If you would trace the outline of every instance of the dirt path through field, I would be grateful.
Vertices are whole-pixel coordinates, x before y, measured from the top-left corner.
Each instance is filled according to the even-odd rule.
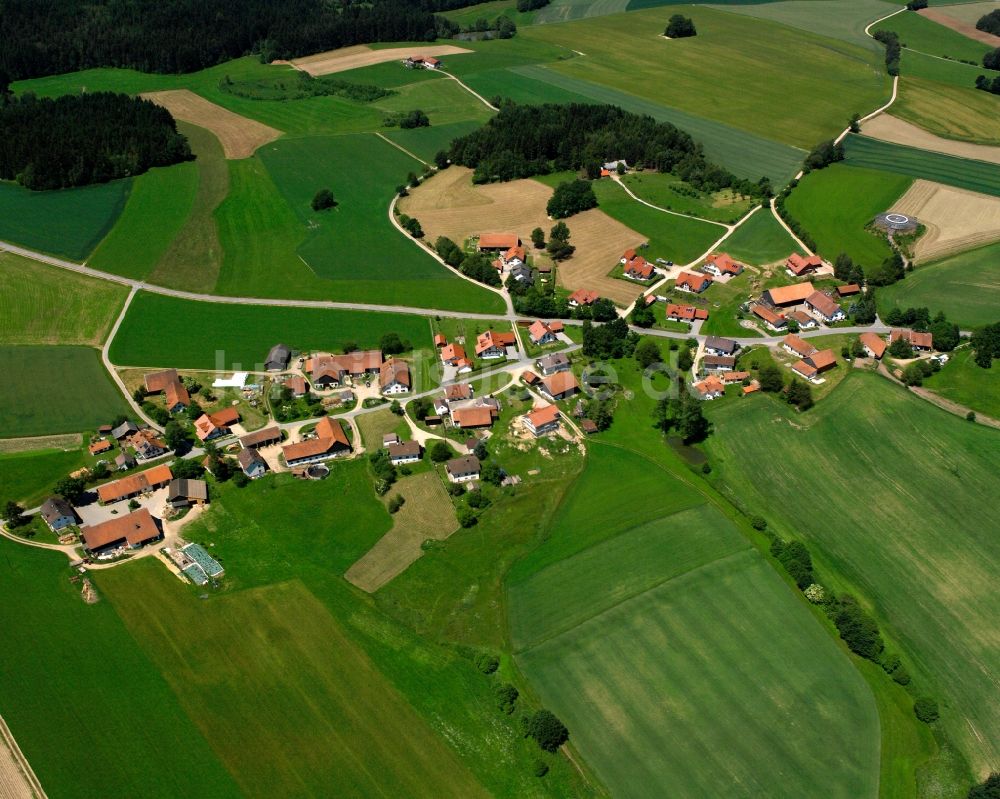
[[[1000,147],[981,145],[971,143],[955,141],[937,136],[917,126],[887,114],[882,114],[864,123],[862,127],[862,133],[873,138],[889,142],[959,157],[1000,164]]]
[[[259,122],[239,115],[211,102],[188,90],[182,89],[145,93],[141,96],[167,108],[176,119],[192,123],[209,130],[221,141],[226,159],[240,159],[250,157],[260,146],[278,138],[283,132]]]
[[[402,61],[409,56],[427,56],[442,57],[473,52],[467,49],[451,45],[430,45],[376,49],[372,49],[364,45],[359,45],[320,53],[310,56],[277,63],[287,63],[313,76],[321,76],[392,61]]]
[[[17,744],[5,721],[0,716],[0,799],[46,799],[45,791]]]
[[[927,229],[914,246],[914,260],[925,262],[1000,240],[1000,198],[919,179],[893,205],[891,210],[917,218]]]
[[[1000,46],[1000,37],[979,30],[972,24],[950,15],[944,10],[936,8],[927,8],[916,12],[923,16],[955,31],[967,37],[996,47]]]

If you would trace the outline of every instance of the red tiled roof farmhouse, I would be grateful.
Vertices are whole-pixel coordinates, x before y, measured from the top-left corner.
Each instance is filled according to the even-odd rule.
[[[81,534],[85,547],[91,551],[105,547],[122,539],[131,547],[159,537],[160,532],[148,509],[141,508],[133,512],[121,517],[111,519],[102,523],[82,528]]]
[[[692,306],[673,304],[667,304],[665,311],[666,318],[687,321],[703,320],[708,318],[708,311],[703,309]]]
[[[489,249],[508,250],[519,245],[519,239],[516,233],[485,233],[480,235],[478,245],[478,249]]]
[[[701,292],[712,283],[712,278],[707,275],[681,271],[678,276],[675,284],[677,288],[685,287],[694,292]]]
[[[575,377],[571,371],[560,371],[546,377],[541,381],[550,395],[555,397],[568,392],[579,390],[579,384]]]
[[[815,347],[799,337],[793,334],[787,334],[782,341],[783,346],[789,349],[803,359],[816,351]]]
[[[166,408],[170,409],[174,408],[177,404],[182,404],[186,406],[190,404],[190,397],[188,389],[178,380],[167,385],[165,389]]]
[[[871,332],[864,332],[859,337],[860,342],[874,358],[879,359],[884,355],[887,345],[883,338]]]
[[[351,450],[351,445],[340,420],[334,420],[329,417],[323,417],[317,424],[315,429],[316,437],[309,440],[288,445],[282,449],[287,463],[304,458],[314,457],[329,452],[337,443]]]
[[[723,274],[730,274],[734,275],[739,274],[742,268],[731,256],[726,253],[718,253],[710,256],[706,260],[706,264],[712,264]]]
[[[793,253],[786,261],[786,266],[788,270],[797,276],[801,275],[808,271],[813,270],[822,266],[822,259],[817,255],[806,257],[801,256],[797,253]]]
[[[826,318],[833,317],[836,312],[840,310],[839,305],[826,294],[818,290],[813,292],[806,298],[806,302],[817,311]]]
[[[815,352],[808,356],[808,360],[817,371],[823,371],[836,365],[836,359],[833,350],[826,349]]]
[[[99,500],[104,503],[114,502],[168,483],[173,477],[169,465],[161,464],[143,472],[131,475],[121,479],[97,487]]]
[[[178,374],[176,369],[170,369],[151,373],[145,375],[144,379],[146,391],[150,393],[158,393],[164,391],[170,384],[179,381]]]
[[[560,416],[560,412],[557,406],[553,405],[545,405],[531,411],[527,415],[529,421],[533,428],[538,428],[558,420]]]
[[[639,279],[647,280],[653,276],[654,272],[654,267],[641,256],[638,256],[626,262],[624,272],[628,276]]]
[[[488,406],[473,406],[456,409],[452,411],[452,420],[456,427],[463,428],[467,428],[488,426],[492,425],[494,418],[494,412],[492,408]]]
[[[446,399],[450,401],[462,400],[471,398],[473,395],[471,384],[467,383],[458,383],[446,386],[444,391]]]
[[[860,293],[861,289],[860,285],[855,283],[836,287],[837,292],[841,297],[854,295]]]
[[[801,303],[815,291],[811,282],[806,282],[791,285],[772,288],[763,293],[769,298],[771,303],[778,306]]]
[[[569,296],[568,300],[571,304],[584,305],[589,305],[596,301],[599,297],[598,293],[592,290],[578,289]]]

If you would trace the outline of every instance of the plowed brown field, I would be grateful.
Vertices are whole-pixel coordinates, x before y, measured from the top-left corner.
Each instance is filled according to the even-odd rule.
[[[1000,147],[983,145],[957,141],[940,137],[910,123],[888,114],[882,114],[863,124],[862,132],[867,136],[889,142],[960,157],[1000,164]]]

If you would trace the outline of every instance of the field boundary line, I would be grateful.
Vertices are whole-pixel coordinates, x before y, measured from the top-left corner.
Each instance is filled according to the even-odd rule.
[[[436,168],[399,144],[393,141],[384,135],[379,131],[375,131],[375,135],[397,149],[427,167]]]
[[[515,656],[527,653],[572,631],[583,624],[595,621],[604,615],[627,603],[640,598],[646,594],[682,577],[689,575],[707,567],[735,558],[748,552],[760,554],[758,550],[743,536],[737,533],[743,541],[743,546],[727,554],[685,570],[669,577],[665,578],[634,594],[623,598],[592,615],[567,628],[544,637],[527,647],[513,651]],[[711,504],[707,501],[705,505]]]
[[[4,718],[0,715],[0,736],[10,752],[12,757],[31,793],[38,799],[47,799],[47,795],[32,767],[20,748]]]
[[[449,78],[456,81],[461,86],[490,109],[498,113],[499,109],[470,87],[453,74],[444,71],[444,74]]]

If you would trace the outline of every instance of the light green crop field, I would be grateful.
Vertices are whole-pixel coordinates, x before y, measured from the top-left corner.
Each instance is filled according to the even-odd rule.
[[[387,129],[382,132],[384,136],[420,158],[429,164],[433,164],[434,156],[440,151],[447,151],[454,139],[472,132],[480,127],[482,123],[478,121],[466,121],[434,126],[410,129]]]
[[[83,261],[112,227],[126,203],[132,183],[132,178],[84,187],[44,192],[31,191],[10,182],[0,182],[0,239],[31,249],[77,261]]]
[[[698,36],[674,41],[663,39],[664,12],[656,9],[556,25],[535,26],[519,31],[518,37],[564,45],[587,55],[550,65],[551,70],[618,89],[762,136],[807,149],[841,131],[846,123],[844,109],[872,109],[884,103],[890,89],[880,55],[872,49],[777,24],[701,7],[676,7],[695,21]],[[727,74],[747,76],[744,80],[722,80],[719,69],[724,63]],[[808,51],[812,57],[802,60],[797,54]]]
[[[873,606],[880,620],[902,646],[920,692],[935,695],[942,704],[942,723],[977,772],[997,759],[1000,722],[994,712],[998,689],[987,665],[1000,659],[1000,643],[990,633],[1000,608],[1000,594],[992,571],[1000,546],[991,524],[993,499],[1000,491],[1000,440],[996,431],[971,424],[939,409],[875,375],[853,372],[807,418],[797,417],[783,404],[765,396],[764,402],[731,402],[712,414],[716,431],[707,444],[715,475],[749,512],[764,514],[778,532],[798,536]],[[746,458],[760,440],[768,443],[768,457]]]
[[[0,252],[0,344],[72,344],[101,346],[128,293],[125,287],[33,261],[8,252]]]
[[[982,56],[991,49],[988,45],[965,36],[945,26],[914,12],[904,12],[884,21],[873,27],[872,32],[887,30],[896,32],[902,45],[907,48],[937,57],[973,61],[981,67]]]
[[[915,105],[903,95],[910,94],[908,88],[913,78],[918,78],[948,84],[952,87],[968,90],[974,86],[976,76],[983,74],[991,77],[998,74],[981,66],[952,60],[946,60],[905,48],[902,54],[901,61],[902,67],[901,88],[904,92],[897,97],[897,102],[894,106],[893,113],[899,113],[899,105],[905,101],[906,105]]]
[[[762,208],[733,232],[720,248],[738,260],[757,265],[769,263],[787,258],[792,252],[800,251],[799,247],[778,222],[768,208]]]
[[[263,363],[270,348],[279,342],[297,350],[340,350],[347,341],[361,348],[378,347],[380,337],[388,332],[396,332],[415,347],[431,346],[429,322],[422,317],[405,314],[198,302],[140,292],[133,301],[111,347],[110,357],[115,364],[135,366],[172,366],[193,369],[213,369],[250,368]]]
[[[534,13],[533,24],[543,24],[569,21],[613,14],[618,14],[627,10],[629,5],[629,0],[556,0]]]
[[[4,629],[5,656],[0,663],[0,702],[5,720],[49,796],[197,796],[238,797],[242,795],[199,730],[181,707],[179,699],[128,631],[108,600],[89,605],[80,598],[78,585],[70,584],[66,558],[60,553],[45,552],[2,540],[0,544],[0,621]],[[95,697],[92,701],[81,701],[81,694]],[[42,677],[38,664],[47,664]]]
[[[353,643],[329,610],[298,580],[230,594],[204,603],[151,559],[131,569],[112,570],[101,575],[98,585],[173,689],[185,711],[212,745],[246,796],[321,794],[336,784],[338,793],[421,797],[486,795],[463,764],[390,684],[363,650]]]
[[[463,81],[484,97],[509,99],[522,104],[563,103],[581,103],[594,102],[588,96],[557,85],[546,80],[547,74],[543,69],[541,78],[531,77],[522,71],[531,67],[520,68],[515,66],[486,70],[463,76]]]
[[[930,81],[920,77],[901,76],[900,95],[892,113],[944,138],[996,146],[1000,143],[1000,97],[974,88],[975,77],[988,71],[969,67],[964,84],[960,85],[954,71],[958,66],[942,61],[949,71],[948,78],[944,83],[935,72]]]
[[[650,245],[644,256],[650,259],[661,258],[679,263],[686,263],[698,257],[725,233],[725,228],[715,224],[662,212],[637,202],[619,186],[606,180],[593,183],[601,210],[610,216],[647,237]]]
[[[729,3],[724,6],[725,11],[767,20],[825,36],[857,44],[881,52],[883,47],[864,34],[864,28],[870,23],[897,9],[883,0],[786,0],[782,2],[747,2]],[[862,114],[870,109],[858,109]],[[893,17],[892,23],[900,17]]]
[[[51,493],[52,487],[59,479],[84,466],[86,462],[84,451],[80,449],[65,450],[55,449],[45,449],[32,451],[12,453],[0,453],[0,504],[4,505],[9,501],[15,501],[25,508],[31,508],[40,505]]]
[[[924,380],[924,385],[928,388],[944,397],[995,419],[1000,419],[1000,370],[994,368],[984,369],[975,364],[972,350],[967,348],[953,353],[949,361],[939,372]]]
[[[801,149],[735,128],[733,119],[715,120],[667,106],[666,102],[656,101],[628,93],[634,86],[614,88],[578,76],[565,74],[547,66],[530,65],[510,68],[510,72],[579,96],[592,103],[616,105],[630,112],[649,115],[660,121],[669,122],[684,130],[703,145],[707,156],[739,176],[755,180],[766,174],[776,186],[784,185],[798,170],[807,153]],[[581,100],[543,95],[543,101],[561,102]]]
[[[845,145],[846,156],[845,163],[851,167],[862,167],[893,172],[913,178],[921,178],[1000,197],[1000,165],[952,156],[889,143],[863,136],[848,136]]]
[[[214,134],[205,129],[181,122],[178,127],[188,138],[196,158],[197,176],[197,189],[189,214],[149,276],[150,281],[159,285],[198,292],[211,292],[216,285],[222,259],[222,251],[214,211],[226,197],[229,189],[229,170],[221,144]]]
[[[6,377],[0,383],[0,437],[30,436],[84,431],[107,423],[116,415],[128,412],[129,408],[119,391],[103,368],[98,351],[90,347],[76,346],[27,346],[7,345],[0,347],[0,372]]]
[[[712,193],[697,191],[672,174],[652,172],[633,173],[625,176],[622,181],[631,191],[644,200],[665,209],[695,216],[712,221],[733,224],[744,215],[753,203],[752,199],[739,196],[728,190]]]
[[[396,95],[375,101],[372,106],[387,114],[406,112],[413,109],[421,109],[429,116],[431,127],[469,120],[484,122],[495,113],[454,80],[439,80],[437,81],[422,81],[398,87]]]
[[[193,163],[187,162],[169,167],[153,169],[134,179],[132,189],[117,222],[88,260],[88,265],[98,270],[134,279],[144,279],[150,274],[190,214],[198,188],[198,167]]]
[[[869,268],[880,264],[892,254],[886,241],[864,230],[877,214],[886,211],[908,188],[912,181],[903,175],[877,171],[875,166],[866,162],[857,164],[852,159],[849,165],[838,163],[806,175],[785,201],[785,208],[815,240],[820,254],[832,261],[840,252],[846,252],[857,262]]]
[[[882,315],[891,307],[929,307],[933,312],[944,311],[950,319],[966,330],[1000,320],[1000,244],[993,245],[962,253],[920,267],[908,274],[904,280],[879,290],[877,294],[878,302]]]
[[[876,796],[878,778],[878,718],[871,694],[848,660],[761,557],[716,507],[643,457],[622,449],[594,444],[584,473],[561,505],[544,548],[562,548],[568,558],[534,563],[529,577],[523,569],[512,575],[509,588],[516,659],[545,703],[567,723],[574,743],[614,793],[629,797],[662,796],[665,790],[688,796],[731,794],[746,796],[802,796],[820,782],[828,796]],[[664,506],[675,492],[699,504],[664,516]],[[610,471],[618,475],[615,492],[585,490]],[[574,540],[590,528],[603,531],[584,544]],[[782,774],[759,766],[770,758],[782,763]],[[615,505],[631,501],[631,511],[615,515]],[[838,741],[837,758],[826,758],[831,741]]]

